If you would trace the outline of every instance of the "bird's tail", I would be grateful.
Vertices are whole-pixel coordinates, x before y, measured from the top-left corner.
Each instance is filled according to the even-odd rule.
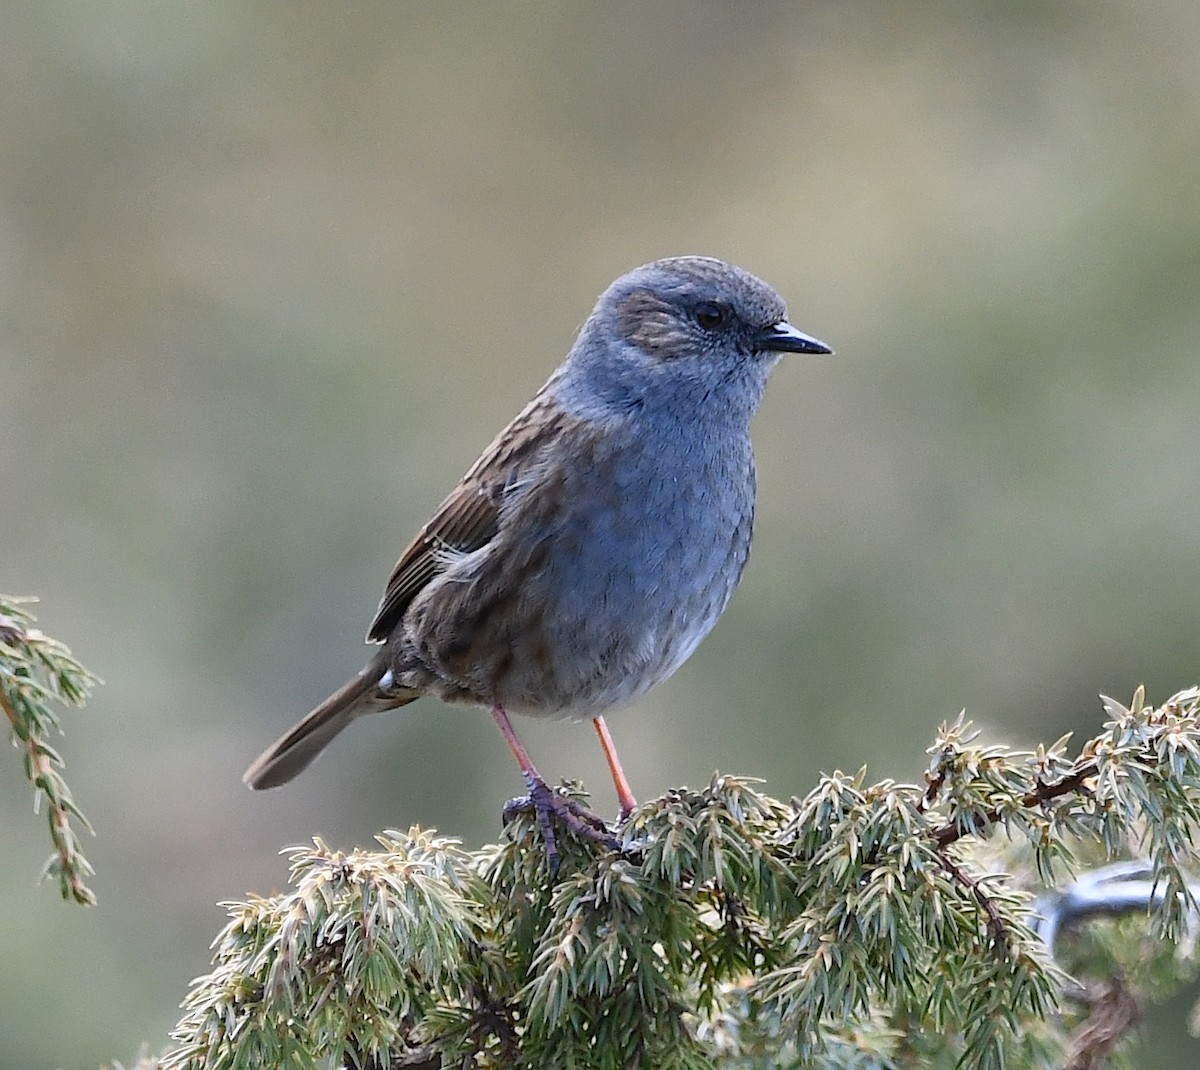
[[[418,698],[418,692],[381,692],[378,686],[387,669],[384,651],[380,651],[358,674],[326,699],[259,756],[244,773],[243,780],[252,789],[258,790],[276,787],[288,782],[306,768],[328,744],[357,716],[401,706]]]

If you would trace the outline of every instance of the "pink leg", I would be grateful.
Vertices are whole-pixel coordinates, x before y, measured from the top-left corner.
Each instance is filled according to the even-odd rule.
[[[602,716],[597,716],[592,720],[614,783],[620,807],[620,820],[625,821],[636,807],[637,803],[625,775],[608,727]]]
[[[498,704],[493,706],[491,712],[495,722],[526,778],[533,778],[540,781],[540,777],[521,741],[517,735],[505,710]]]

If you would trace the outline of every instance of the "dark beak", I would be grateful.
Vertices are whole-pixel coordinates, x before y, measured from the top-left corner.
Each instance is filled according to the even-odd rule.
[[[802,333],[786,321],[781,321],[755,335],[754,342],[756,349],[767,351],[803,353],[810,354],[830,354],[834,352],[831,347],[820,341]]]

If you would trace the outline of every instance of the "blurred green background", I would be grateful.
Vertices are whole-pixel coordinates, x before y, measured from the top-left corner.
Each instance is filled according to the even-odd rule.
[[[992,738],[1023,745],[1099,726],[1098,690],[1126,698],[1144,681],[1153,700],[1197,681],[1200,566],[1200,361],[1200,6],[1193,1],[1091,3],[519,4],[23,4],[6,9],[0,76],[0,590],[41,595],[40,623],[108,681],[85,716],[68,718],[68,779],[96,826],[97,910],[69,908],[34,878],[49,845],[12,754],[1,782],[0,1067],[87,1068],[161,1044],[224,916],[217,902],[282,886],[280,847],[320,834],[348,848],[386,827],[435,826],[474,844],[497,836],[500,805],[521,783],[487,715],[422,701],[405,713],[358,725],[307,775],[281,792],[252,796],[239,777],[256,752],[362,664],[361,638],[398,551],[453,482],[559,361],[597,294],[618,273],[657,256],[695,252],[726,257],[765,277],[788,298],[793,322],[837,347],[834,359],[790,359],[775,375],[756,426],[761,498],[754,556],[731,610],[695,659],[649,698],[611,721],[636,790],[648,796],[721,770],[764,776],[774,795],[806,792],[820,771],[868,763],[873,777],[919,778],[935,725],[965,707]],[[592,733],[581,725],[522,722],[526,742],[549,777],[580,776],[614,807]],[[1180,1000],[1155,1020],[1140,1066],[1195,1063]]]

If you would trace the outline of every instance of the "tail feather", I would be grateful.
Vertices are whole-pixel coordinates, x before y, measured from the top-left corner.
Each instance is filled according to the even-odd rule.
[[[353,678],[326,699],[261,754],[244,773],[243,780],[252,789],[258,790],[276,787],[288,782],[306,768],[328,744],[357,716],[399,706],[418,698],[418,693],[383,696],[376,689],[385,672],[384,658],[376,657]]]

